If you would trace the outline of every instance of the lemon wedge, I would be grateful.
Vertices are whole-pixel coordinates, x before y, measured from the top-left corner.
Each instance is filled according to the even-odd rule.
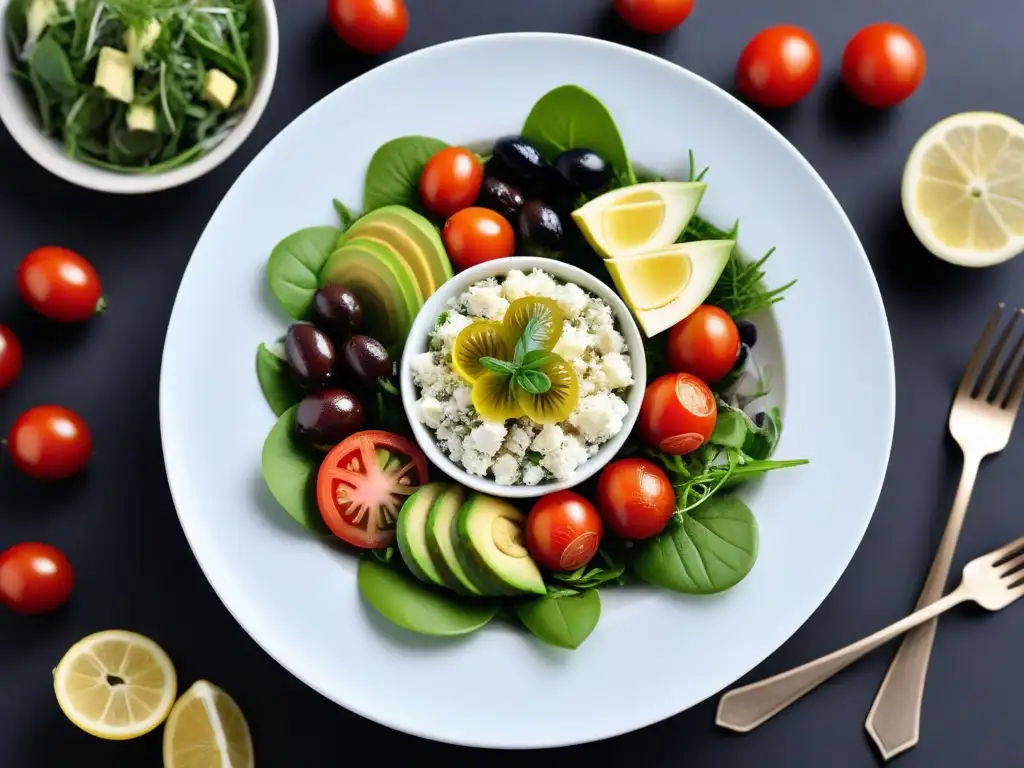
[[[171,709],[177,692],[176,672],[168,656],[155,642],[139,634],[121,630],[107,630],[90,635],[73,645],[66,653],[54,671],[54,689],[59,705],[69,719],[84,731],[103,739],[124,740],[142,736],[162,724]]]
[[[249,726],[237,703],[225,692],[208,681],[200,680],[191,686],[176,703],[168,718],[163,741],[163,768],[254,768],[253,746]]]
[[[617,258],[664,248],[677,240],[694,214],[703,196],[706,186],[703,182],[651,182],[613,190],[590,201],[572,213],[572,217],[591,246],[605,258]]]
[[[1024,124],[1005,115],[988,112],[973,112],[953,115],[934,125],[916,143],[905,166],[902,187],[902,203],[908,222],[922,244],[937,257],[961,266],[980,267],[1004,262],[1024,250]]]
[[[686,288],[692,272],[690,255],[677,247],[667,250],[648,254],[625,257],[611,261],[609,265],[621,286],[621,293],[631,307],[639,311],[655,309],[669,304]]]

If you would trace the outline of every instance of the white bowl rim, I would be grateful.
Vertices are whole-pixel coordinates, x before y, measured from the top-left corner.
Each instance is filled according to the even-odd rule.
[[[403,407],[417,442],[429,459],[450,478],[476,491],[500,497],[517,499],[532,498],[577,486],[597,473],[619,452],[631,433],[638,417],[646,386],[646,361],[643,338],[631,313],[618,294],[605,283],[577,266],[551,258],[528,256],[512,256],[478,264],[459,273],[444,283],[425,303],[414,320],[400,363],[400,390]],[[411,359],[415,353],[425,351],[427,336],[446,302],[482,279],[507,274],[512,268],[527,272],[537,269],[543,270],[562,282],[573,283],[608,303],[617,322],[618,329],[626,340],[634,381],[625,398],[628,409],[621,431],[601,445],[598,452],[581,465],[568,480],[544,482],[532,486],[523,484],[503,485],[492,479],[472,474],[446,456],[438,446],[432,432],[415,418],[415,404],[418,399],[417,388],[412,382]],[[422,346],[412,340],[423,340]]]

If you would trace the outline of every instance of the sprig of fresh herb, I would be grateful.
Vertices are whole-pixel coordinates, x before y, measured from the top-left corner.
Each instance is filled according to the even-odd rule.
[[[480,357],[479,362],[482,367],[491,372],[508,377],[509,388],[519,388],[533,395],[543,394],[551,389],[552,383],[550,378],[543,369],[555,362],[561,360],[559,356],[544,348],[548,332],[542,318],[534,316],[527,321],[515,346],[512,360],[508,361],[489,356]]]
[[[625,563],[615,559],[606,550],[602,549],[597,553],[603,565],[597,566],[585,565],[570,573],[555,572],[549,576],[553,582],[548,584],[548,595],[556,597],[565,597],[610,584],[623,584],[626,568]]]

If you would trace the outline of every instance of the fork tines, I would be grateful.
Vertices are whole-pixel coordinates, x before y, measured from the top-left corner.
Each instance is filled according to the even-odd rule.
[[[1005,305],[1000,303],[990,318],[981,338],[976,346],[961,383],[959,394],[982,400],[1002,408],[1017,409],[1024,394],[1024,356],[1020,355],[1024,347],[1024,328],[1014,333],[1024,309],[1015,309],[993,345],[989,344],[1001,322]],[[1008,343],[1015,335],[1015,340],[1009,348],[1009,352],[1004,354]]]
[[[1011,587],[1024,583],[1024,537],[1020,537],[990,554],[992,567],[998,569],[1000,579],[1009,579],[1014,582]]]

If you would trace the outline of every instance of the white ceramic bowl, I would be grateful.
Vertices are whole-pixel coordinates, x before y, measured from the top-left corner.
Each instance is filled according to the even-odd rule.
[[[11,73],[11,57],[8,38],[5,33],[0,34],[0,120],[20,147],[41,166],[60,178],[79,186],[103,192],[121,194],[145,194],[179,186],[201,177],[221,164],[238,149],[254,129],[265,109],[274,85],[278,63],[279,33],[274,0],[253,0],[255,66],[253,74],[255,82],[252,99],[240,122],[221,143],[189,164],[162,173],[150,174],[119,173],[92,166],[66,156],[60,142],[43,134],[39,128],[36,113]],[[0,21],[8,1],[0,0]]]
[[[462,272],[442,285],[426,302],[414,320],[400,363],[400,388],[403,406],[417,441],[429,459],[447,475],[461,484],[480,492],[507,498],[531,498],[578,485],[599,471],[622,447],[634,427],[644,395],[646,379],[646,360],[643,350],[643,340],[633,317],[616,292],[603,282],[576,266],[549,258],[514,256],[477,265]],[[464,292],[472,285],[488,277],[503,276],[511,269],[526,271],[541,269],[562,282],[574,283],[585,291],[602,299],[611,307],[617,328],[626,340],[635,382],[627,391],[626,402],[629,409],[621,430],[612,438],[600,446],[598,452],[581,465],[568,480],[543,482],[532,486],[523,484],[503,485],[489,478],[471,474],[439,450],[433,431],[416,420],[415,406],[420,390],[412,383],[411,358],[428,350],[429,334],[448,301]]]

